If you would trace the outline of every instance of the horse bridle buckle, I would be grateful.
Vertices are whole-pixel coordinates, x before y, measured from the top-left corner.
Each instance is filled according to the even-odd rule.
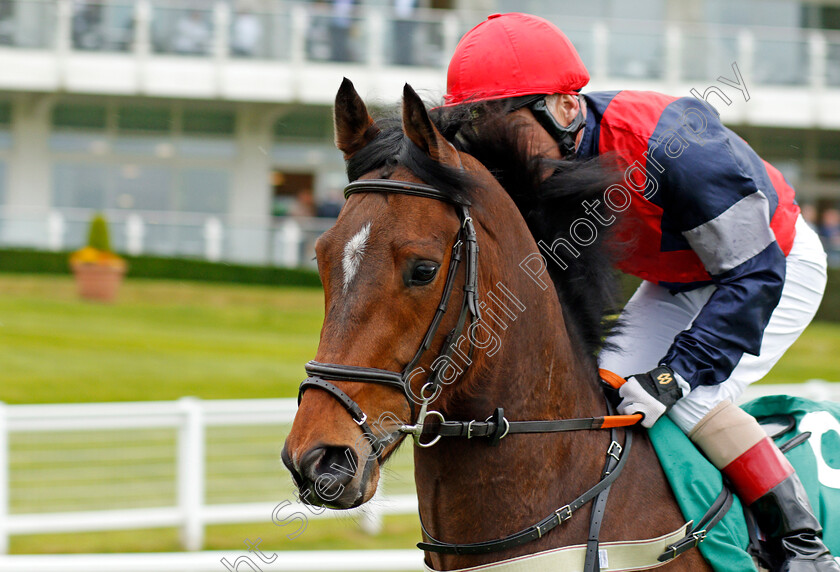
[[[554,511],[558,518],[558,524],[568,520],[572,517],[572,511],[569,505],[566,505]]]
[[[607,451],[607,455],[611,457],[617,461],[621,461],[620,456],[623,451],[621,445],[615,441],[612,441]]]

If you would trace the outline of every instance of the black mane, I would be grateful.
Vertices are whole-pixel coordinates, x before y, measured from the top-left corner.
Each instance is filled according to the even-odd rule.
[[[547,164],[529,159],[517,129],[495,121],[481,129],[479,134],[458,137],[455,145],[478,159],[489,169],[514,201],[535,239],[551,244],[558,238],[568,238],[569,227],[576,219],[587,216],[582,203],[586,200],[596,200],[612,181],[611,173],[596,161],[585,162],[557,161],[549,163],[555,174],[544,181],[542,175]],[[613,321],[608,317],[615,309],[617,285],[611,257],[606,249],[607,228],[599,227],[598,237],[592,245],[578,248],[580,257],[563,256],[568,266],[565,271],[547,259],[547,265],[561,303],[566,321],[576,333],[573,337],[581,343],[583,350],[594,359],[602,347],[604,338]],[[469,204],[476,190],[475,183],[466,172],[434,161],[407,138],[398,119],[382,119],[376,122],[381,131],[373,141],[352,156],[345,164],[350,182],[373,170],[382,170],[381,176],[386,179],[397,166],[404,166],[423,180],[451,197],[455,203]],[[434,119],[442,133],[452,135],[458,131],[461,121],[457,114],[443,112]]]
[[[536,160],[529,157],[521,127],[504,121],[483,120],[477,129],[461,128],[475,117],[459,110],[443,109],[436,114],[435,121],[442,133],[460,149],[473,156],[489,169],[516,204],[535,240],[551,245],[558,239],[564,239],[575,245],[579,256],[575,257],[562,247],[558,249],[567,268],[563,269],[542,252],[562,306],[566,322],[574,328],[587,353],[594,358],[603,346],[606,335],[615,325],[615,315],[618,308],[618,280],[613,264],[618,248],[610,226],[602,226],[586,212],[584,202],[601,201],[599,210],[603,209],[603,191],[620,176],[598,159],[586,161]],[[597,238],[587,246],[577,246],[569,235],[572,224],[580,217],[592,221],[598,230]],[[553,173],[547,179],[544,173]]]

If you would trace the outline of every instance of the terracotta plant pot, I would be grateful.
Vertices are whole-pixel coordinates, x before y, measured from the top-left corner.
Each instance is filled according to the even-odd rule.
[[[84,263],[80,264],[73,264],[72,268],[76,279],[77,287],[80,296],[85,299],[106,302],[114,302],[125,272],[125,268],[106,265]]]

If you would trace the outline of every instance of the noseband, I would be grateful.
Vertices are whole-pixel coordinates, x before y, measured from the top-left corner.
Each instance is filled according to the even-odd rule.
[[[447,336],[440,353],[434,362],[447,363],[454,352],[455,345],[451,342],[457,340],[464,330],[468,316],[471,322],[481,319],[477,293],[478,249],[475,228],[466,203],[456,201],[450,196],[431,186],[411,182],[379,179],[353,181],[344,190],[345,199],[356,193],[376,192],[408,195],[434,199],[454,205],[460,221],[459,229],[453,246],[441,299],[430,324],[414,356],[400,372],[368,367],[352,366],[311,361],[306,364],[305,369],[309,377],[300,384],[298,399],[299,404],[303,394],[307,389],[316,388],[325,391],[338,401],[350,414],[356,424],[360,426],[380,460],[388,440],[379,439],[372,430],[363,411],[345,392],[326,380],[380,384],[397,389],[404,395],[410,407],[413,419],[415,401],[419,398],[413,394],[410,386],[416,366],[430,347],[446,312],[454,289],[455,279],[463,256],[462,251],[466,250],[466,268],[463,299],[457,323]],[[398,432],[413,434],[417,445],[427,447],[436,443],[440,436],[436,436],[431,442],[424,443],[420,440],[428,404],[438,396],[442,386],[438,371],[433,369],[420,391],[421,408],[416,425],[402,425]],[[438,416],[442,420],[442,416],[434,411],[427,414]]]

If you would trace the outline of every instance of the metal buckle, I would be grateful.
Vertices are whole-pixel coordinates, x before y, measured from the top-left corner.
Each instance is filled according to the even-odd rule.
[[[420,429],[418,433],[414,434],[414,438],[416,446],[423,448],[428,448],[433,446],[441,439],[442,435],[438,434],[428,443],[423,443],[420,439],[422,435],[423,424],[419,424]],[[429,411],[424,418],[424,424],[427,417],[432,416],[437,416],[440,420],[441,424],[445,422],[443,415],[437,411]]]
[[[363,411],[362,418],[358,420],[354,419],[354,422],[359,426],[363,426],[365,423],[367,419],[367,415]]]
[[[505,425],[505,430],[499,438],[499,442],[500,441],[507,436],[510,430],[510,424],[506,417],[502,417],[502,421],[503,421]],[[485,419],[485,423],[489,423],[493,419],[492,415]],[[491,434],[486,436],[492,436]]]
[[[437,416],[440,420],[441,424],[445,423],[445,419],[441,413],[437,411],[427,411],[429,400],[427,397],[422,403],[417,419],[417,423],[412,425],[403,425],[399,427],[398,431],[412,435],[416,446],[423,448],[427,448],[432,446],[438,442],[443,435],[437,434],[430,442],[424,443],[420,440],[423,430],[425,421],[428,416]]]
[[[611,457],[617,461],[621,461],[620,456],[623,450],[620,444],[615,441],[612,441],[609,447],[606,455]],[[615,448],[617,451],[613,452]]]
[[[663,553],[658,559],[661,562],[675,559],[684,552],[699,545],[707,536],[707,531],[703,529],[689,534],[671,545],[668,545]],[[688,521],[687,526],[691,526],[694,521]]]
[[[499,439],[500,440],[507,436],[509,432],[510,428],[510,424],[507,418],[503,417],[502,420],[504,421],[505,425],[505,430],[504,432]]]
[[[470,439],[472,436],[472,427],[474,422],[475,424],[475,420],[471,420],[468,424],[467,429],[467,439]]]
[[[554,511],[558,518],[558,524],[570,519],[572,516],[572,511],[569,505],[566,505]],[[560,514],[564,512],[565,510],[565,514]]]

